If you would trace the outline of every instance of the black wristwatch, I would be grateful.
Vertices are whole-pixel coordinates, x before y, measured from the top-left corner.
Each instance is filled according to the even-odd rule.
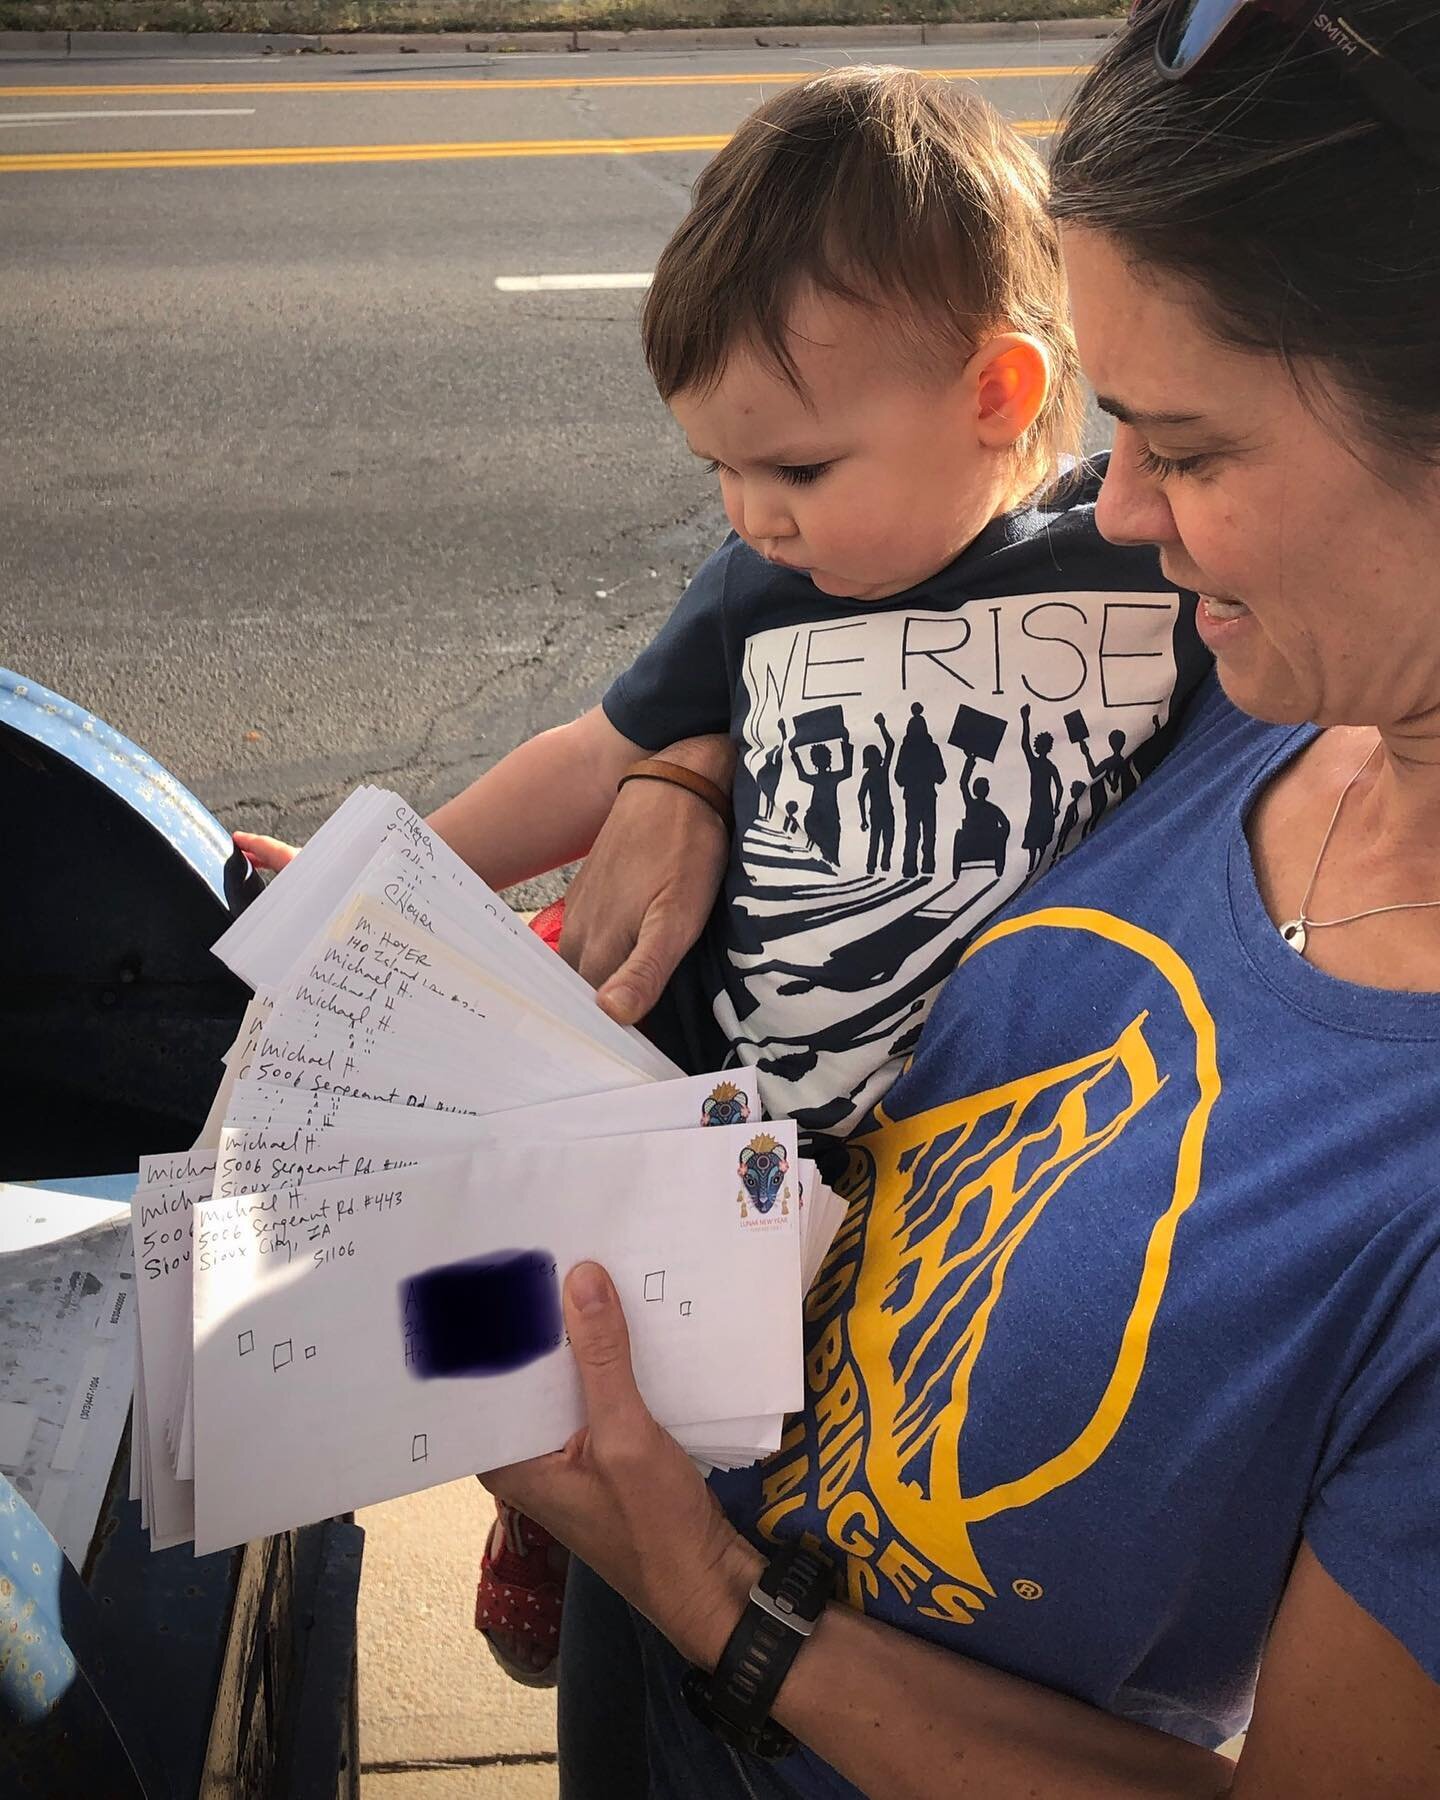
[[[835,1569],[825,1558],[795,1543],[779,1547],[749,1594],[749,1601],[712,1674],[693,1667],[682,1678],[682,1693],[692,1712],[724,1742],[770,1761],[787,1755],[795,1748],[795,1739],[768,1716],[793,1660],[813,1630],[834,1588]]]

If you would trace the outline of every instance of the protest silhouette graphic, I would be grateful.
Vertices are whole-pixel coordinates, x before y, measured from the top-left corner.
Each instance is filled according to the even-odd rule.
[[[1073,780],[1070,787],[1070,799],[1062,819],[1056,842],[1056,853],[1057,857],[1065,854],[1086,832],[1088,818],[1083,816],[1081,802],[1090,790],[1090,784],[1081,780]]]
[[[896,746],[887,728],[883,714],[876,714],[875,722],[881,734],[883,746],[868,745],[863,754],[865,772],[859,791],[860,825],[869,835],[867,873],[873,875],[878,865],[883,873],[890,873],[895,831],[895,816],[890,780]]]
[[[756,784],[763,803],[762,819],[769,822],[773,817],[778,789],[783,773],[786,729],[785,722],[782,718],[777,721],[778,741],[766,754],[756,778]]]
[[[743,748],[734,791],[736,839],[712,1010],[721,1035],[761,1076],[767,1106],[819,1132],[855,1125],[918,1038],[931,997],[972,933],[1024,880],[1079,843],[1091,826],[1097,785],[1110,805],[1137,783],[1127,752],[1141,748],[1154,712],[1151,657],[1170,656],[1173,614],[1157,611],[1151,636],[1117,635],[1104,598],[1070,593],[1062,599],[1017,595],[943,617],[907,607],[780,625],[747,640],[737,733]],[[1144,701],[1123,691],[1143,648],[1146,659]]]
[[[1060,775],[1049,755],[1054,746],[1053,736],[1046,731],[1031,737],[1031,706],[1027,703],[1021,706],[1022,746],[1030,775],[1030,805],[1022,842],[1029,855],[1029,873],[1034,874],[1054,839],[1056,824],[1064,791]]]
[[[829,742],[817,742],[809,745],[812,768],[805,768],[801,746],[795,737],[791,739],[790,750],[796,773],[811,789],[810,801],[803,819],[804,826],[813,845],[829,863],[838,864],[840,860],[841,825],[838,795],[839,786],[853,777],[854,747],[847,734],[839,738],[842,748],[842,759],[839,768],[835,767]]]
[[[905,834],[902,873],[908,879],[919,873],[934,875],[937,793],[947,777],[943,754],[926,726],[923,703],[912,702],[911,715],[896,763],[895,778],[905,800]]]
[[[952,878],[958,879],[965,867],[991,865],[997,877],[1002,875],[1011,827],[1007,813],[990,799],[990,783],[988,777],[975,777],[975,756],[968,756],[959,781],[965,803],[965,813],[953,840]]]

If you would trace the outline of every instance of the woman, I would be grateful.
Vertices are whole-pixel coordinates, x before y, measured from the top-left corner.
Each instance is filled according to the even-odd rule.
[[[852,1147],[852,1214],[808,1300],[807,1403],[776,1457],[711,1492],[645,1410],[630,1376],[623,1319],[603,1271],[575,1270],[566,1303],[591,1426],[564,1454],[498,1473],[491,1485],[579,1552],[562,1649],[562,1779],[565,1796],[826,1795],[1412,1797],[1440,1792],[1440,990],[1440,167],[1440,15],[1424,0],[1363,0],[1344,22],[1284,0],[1227,8],[1220,39],[1195,0],[1160,1],[1118,40],[1082,89],[1054,160],[1080,349],[1118,435],[1099,515],[1109,536],[1159,545],[1169,578],[1196,590],[1221,681],[1195,698],[1170,758],[1118,815],[974,939],[883,1113]],[[834,1561],[838,1593],[805,1643],[746,1597],[777,1544],[808,1537]],[[747,1691],[805,1746],[774,1762],[730,1747],[680,1697],[686,1663],[696,1707],[763,1749]],[[1214,1751],[1250,1714],[1254,1718],[1237,1768]],[[647,945],[610,998],[644,980]]]

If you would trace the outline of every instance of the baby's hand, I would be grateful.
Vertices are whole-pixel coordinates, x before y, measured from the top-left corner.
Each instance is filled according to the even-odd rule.
[[[264,871],[276,872],[285,867],[298,853],[298,848],[274,838],[236,831],[232,836],[236,846],[246,857],[255,868]]]

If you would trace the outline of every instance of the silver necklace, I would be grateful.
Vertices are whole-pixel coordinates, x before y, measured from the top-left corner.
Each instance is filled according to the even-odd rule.
[[[1337,926],[1374,916],[1406,910],[1417,910],[1440,906],[1440,900],[1400,903],[1373,908],[1328,920],[1320,920],[1309,917],[1308,910],[1322,863],[1344,803],[1350,792],[1382,747],[1378,742],[1355,771],[1342,790],[1323,838],[1298,915],[1280,926],[1281,937],[1299,955],[1304,958],[1309,931]]]

